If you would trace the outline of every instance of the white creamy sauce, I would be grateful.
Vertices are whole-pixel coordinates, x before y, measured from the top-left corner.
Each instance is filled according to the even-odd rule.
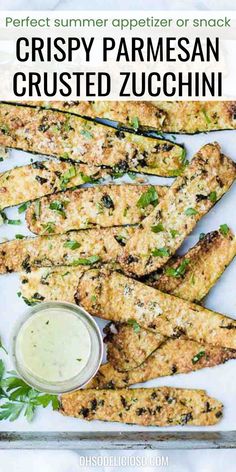
[[[65,381],[71,379],[80,373],[87,363],[90,356],[91,348],[91,341],[89,332],[85,324],[76,315],[65,309],[55,308],[48,308],[29,318],[22,326],[19,332],[16,343],[16,349],[20,354],[21,360],[29,373],[43,380],[51,382]]]

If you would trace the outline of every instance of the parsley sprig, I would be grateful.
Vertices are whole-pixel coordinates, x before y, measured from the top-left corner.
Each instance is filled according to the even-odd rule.
[[[23,380],[19,378],[15,372],[6,372],[3,361],[0,358],[0,420],[4,420],[15,421],[22,413],[30,423],[33,419],[38,407],[42,407],[44,408],[51,405],[54,411],[59,408],[59,401],[57,396],[40,392],[27,385]]]

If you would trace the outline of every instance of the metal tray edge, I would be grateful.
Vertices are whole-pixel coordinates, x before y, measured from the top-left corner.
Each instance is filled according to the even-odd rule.
[[[177,432],[171,433],[161,432],[157,433],[135,432],[127,432],[117,433],[109,432],[103,433],[91,432],[87,434],[76,432],[0,432],[0,449],[65,449],[96,450],[103,449],[107,450],[168,449],[207,449],[236,448],[236,431],[223,431],[221,432]]]

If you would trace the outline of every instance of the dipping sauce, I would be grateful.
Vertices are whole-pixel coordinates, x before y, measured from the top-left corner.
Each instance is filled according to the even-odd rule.
[[[14,353],[17,369],[22,377],[29,383],[37,388],[46,391],[57,391],[59,392],[68,391],[74,388],[78,388],[89,380],[96,371],[101,361],[101,342],[98,329],[93,319],[80,308],[70,304],[58,303],[45,303],[39,305],[32,310],[31,313],[21,325],[15,339],[15,346]]]

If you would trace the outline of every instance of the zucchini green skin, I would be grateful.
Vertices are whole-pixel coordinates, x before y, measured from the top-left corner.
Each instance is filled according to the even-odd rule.
[[[188,338],[201,343],[207,343],[232,349],[236,349],[236,321],[226,316],[212,311],[195,304],[178,298],[172,295],[166,294],[116,272],[92,269],[83,274],[79,281],[78,288],[75,298],[76,302],[80,304],[92,314],[111,321],[128,323],[131,317],[142,327],[155,333],[156,332],[168,337],[174,337],[183,334]]]
[[[89,421],[94,420],[111,421],[149,426],[191,425],[209,425],[218,423],[219,419],[222,415],[222,411],[223,405],[218,401],[207,395],[205,391],[201,390],[195,390],[166,387],[160,387],[158,388],[139,388],[135,389],[107,390],[86,389],[62,395],[61,400],[61,412],[65,415],[72,416]],[[210,408],[205,408],[207,403]]]
[[[84,184],[84,175],[93,179],[100,179],[106,176],[105,171],[93,166],[89,167],[82,164],[73,164],[66,162],[51,161],[38,161],[29,165],[17,167],[0,174],[0,209],[2,209],[26,202],[35,200],[43,196],[64,190],[76,186]],[[73,176],[69,177],[70,170]]]
[[[133,237],[129,240],[119,260],[123,271],[128,274],[140,277],[148,274],[165,265],[169,259],[176,251],[188,235],[193,230],[197,223],[213,206],[224,194],[234,182],[236,175],[236,166],[233,161],[221,153],[220,146],[216,143],[204,145],[193,159],[182,175],[177,178],[167,192],[165,196],[155,208],[150,215],[145,218],[142,222],[142,227],[136,230]],[[163,231],[154,232],[156,226],[162,224]]]
[[[96,166],[104,166],[116,172],[122,172],[133,171],[168,177],[178,175],[183,171],[184,151],[182,147],[169,141],[147,137],[133,133],[128,133],[69,114],[48,110],[40,110],[36,108],[0,103],[0,145],[59,158]]]
[[[144,207],[138,205],[139,199],[147,194],[149,190],[153,191],[156,197],[155,203],[165,195],[167,187],[144,185],[125,184],[121,185],[102,185],[70,191],[40,199],[40,211],[38,215],[35,211],[35,205],[33,204],[28,207],[26,214],[26,220],[29,228],[33,233],[38,234],[45,233],[45,227],[48,222],[53,221],[54,223],[53,232],[58,234],[73,230],[78,230],[97,227],[108,227],[139,224],[153,209],[153,204],[151,203]],[[59,211],[54,210],[60,205],[63,210]]]
[[[31,106],[37,106],[48,109],[48,108],[76,114],[93,118],[101,118],[119,122],[124,125],[126,129],[132,129],[132,123],[135,117],[138,121],[140,128],[167,133],[181,133],[190,134],[229,129],[236,129],[236,101],[205,101],[201,102],[197,101],[159,101],[155,102],[135,101],[120,102],[116,101],[102,101],[88,102],[84,101],[76,102],[71,101],[65,102],[56,101],[44,102],[26,101],[25,104]]]

